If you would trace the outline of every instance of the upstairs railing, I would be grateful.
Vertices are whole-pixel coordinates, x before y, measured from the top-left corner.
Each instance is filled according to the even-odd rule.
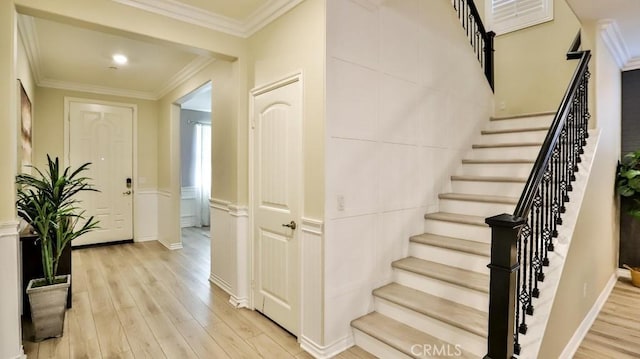
[[[491,31],[487,32],[483,24],[477,8],[473,0],[452,0],[452,3],[464,30],[478,60],[492,89],[494,89],[494,63],[493,56],[494,50],[493,45],[495,33]]]
[[[528,333],[527,317],[534,314],[535,300],[540,294],[538,283],[545,279],[545,267],[549,266],[549,252],[554,251],[554,238],[558,236],[558,226],[562,224],[562,218],[572,187],[588,134],[588,83],[589,77],[588,64],[591,57],[590,50],[579,51],[581,41],[579,32],[567,55],[567,59],[580,59],[577,67],[536,160],[523,192],[513,214],[503,214],[485,219],[492,229],[491,247],[489,320],[488,327],[488,353],[485,358],[499,359],[512,358],[513,354],[520,354],[521,348],[519,342],[520,335]]]

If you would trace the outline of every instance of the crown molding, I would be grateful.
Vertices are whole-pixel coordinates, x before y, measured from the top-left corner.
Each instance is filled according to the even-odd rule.
[[[159,99],[163,97],[178,86],[213,62],[215,61],[215,59],[204,55],[200,55],[188,64],[182,69],[169,79],[166,83],[155,95],[155,99]]]
[[[613,20],[602,20],[597,23],[600,30],[600,34],[605,44],[613,57],[619,68],[622,68],[626,64],[630,57],[629,52],[622,36],[617,22]]]
[[[25,49],[27,59],[36,83],[40,82],[41,78],[41,74],[39,46],[39,41],[38,39],[34,21],[32,17],[19,14],[19,21],[17,22],[18,32]]]
[[[157,100],[155,93],[142,91],[131,90],[102,86],[58,80],[54,79],[42,79],[37,84],[38,86],[43,87],[90,93],[124,97],[146,100]]]
[[[179,20],[185,22],[204,27],[236,36],[242,37],[242,23],[237,20],[223,16],[192,6],[173,0],[112,0],[118,3]]]
[[[111,0],[118,3],[161,15],[195,25],[205,27],[217,31],[243,38],[247,38],[274,20],[300,3],[305,0],[269,0],[253,12],[243,21],[224,16],[196,7],[185,4],[175,0]]]
[[[243,28],[244,38],[249,37],[270,23],[296,6],[305,0],[270,0],[250,14],[243,24]]]
[[[640,69],[640,57],[634,57],[627,61],[622,69],[623,71],[627,71]]]

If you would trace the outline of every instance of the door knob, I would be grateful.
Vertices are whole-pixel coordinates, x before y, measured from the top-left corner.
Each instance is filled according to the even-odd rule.
[[[123,195],[131,195],[132,193],[132,191],[130,190],[123,192]]]
[[[292,220],[289,224],[282,224],[283,227],[287,227],[293,230],[294,230],[298,227],[297,226],[296,222]]]

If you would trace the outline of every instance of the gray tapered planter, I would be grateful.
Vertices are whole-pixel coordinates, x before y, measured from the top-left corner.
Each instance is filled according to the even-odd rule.
[[[35,335],[35,341],[38,342],[48,338],[62,336],[64,323],[68,291],[70,284],[70,275],[55,276],[56,279],[66,279],[64,283],[44,286],[33,288],[34,281],[42,280],[43,279],[30,280],[26,292],[28,294],[31,310],[31,314]]]

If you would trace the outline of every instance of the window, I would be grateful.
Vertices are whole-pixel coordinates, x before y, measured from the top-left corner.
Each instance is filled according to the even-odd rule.
[[[486,16],[489,27],[492,30],[498,35],[507,33],[552,20],[553,18],[553,0],[486,0]]]

